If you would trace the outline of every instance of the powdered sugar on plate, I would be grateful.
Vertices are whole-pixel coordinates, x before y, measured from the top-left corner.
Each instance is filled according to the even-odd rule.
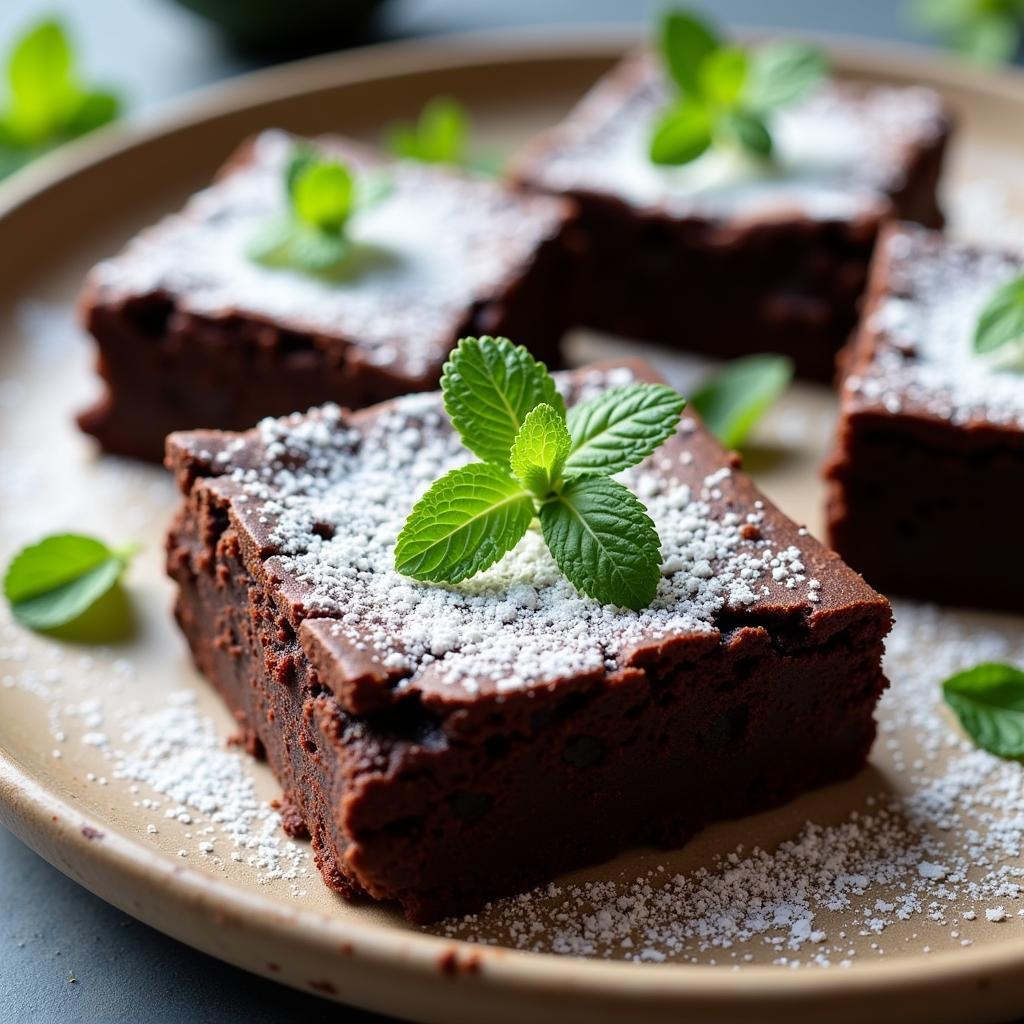
[[[943,940],[969,945],[979,929],[1012,921],[1023,892],[1024,770],[1019,763],[1002,760],[971,746],[941,705],[940,681],[952,672],[986,659],[1024,663],[1024,642],[1010,633],[965,625],[956,614],[900,602],[888,647],[887,670],[893,684],[880,705],[880,730],[873,761],[899,779],[899,790],[883,785],[843,819],[833,823],[806,822],[796,836],[772,850],[739,847],[686,874],[658,866],[632,881],[586,881],[552,886],[493,904],[479,915],[447,922],[438,930],[447,936],[551,953],[652,962],[677,961],[736,965],[768,959],[779,966],[843,966],[893,949],[893,926],[904,925],[898,941],[924,953]]]

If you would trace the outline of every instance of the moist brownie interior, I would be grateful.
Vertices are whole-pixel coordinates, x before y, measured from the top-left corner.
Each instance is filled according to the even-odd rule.
[[[989,355],[978,355],[972,345],[979,314],[996,289],[1024,271],[1024,254],[986,250],[907,224],[891,225],[880,240],[862,326],[846,354],[836,449],[825,471],[829,481],[829,530],[832,545],[875,584],[896,593],[953,603],[1019,609],[1024,606],[1017,580],[1024,569],[1024,547],[1007,538],[994,547],[992,530],[997,522],[1019,522],[1024,516],[1024,380],[1020,372],[1020,350],[1011,345]]]
[[[251,140],[230,160],[215,184],[194,196],[184,208],[133,239],[120,254],[94,267],[81,300],[86,326],[97,340],[107,394],[79,420],[108,450],[160,459],[167,432],[192,427],[247,429],[264,415],[283,415],[330,399],[352,408],[436,385],[445,357],[461,335],[498,334],[527,338],[539,359],[554,360],[565,327],[562,297],[568,272],[560,238],[574,211],[569,203],[548,197],[523,195],[483,178],[410,161],[386,162],[366,147],[331,136],[315,140],[320,151],[344,161],[358,177],[376,175],[387,184],[382,199],[355,214],[347,228],[355,252],[337,273],[327,276],[259,264],[247,254],[254,236],[285,211],[285,169],[296,140],[280,131],[268,131]]]
[[[764,499],[693,416],[685,413],[677,434],[626,479],[647,505],[663,542],[662,580],[653,605],[639,613],[605,606],[576,594],[533,532],[499,564],[457,587],[424,585],[399,576],[393,568],[393,542],[414,500],[442,472],[470,458],[449,426],[437,394],[409,396],[354,414],[332,406],[262,424],[244,435],[204,431],[171,436],[168,457],[186,498],[168,536],[169,570],[180,586],[177,615],[197,663],[235,711],[254,752],[265,751],[295,814],[311,835],[318,863],[327,883],[343,894],[398,901],[414,921],[466,911],[637,843],[678,844],[709,821],[771,806],[809,787],[847,776],[861,767],[874,736],[873,709],[885,682],[879,663],[891,613],[885,599]],[[651,374],[642,364],[581,370],[562,380],[571,398]]]

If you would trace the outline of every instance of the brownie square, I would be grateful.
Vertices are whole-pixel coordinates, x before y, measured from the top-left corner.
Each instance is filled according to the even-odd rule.
[[[641,613],[604,606],[580,596],[557,570],[536,531],[490,570],[456,587],[415,583],[393,570],[393,543],[415,499],[443,471],[468,460],[435,394],[411,395],[354,414],[330,405],[237,434],[207,431],[173,434],[167,452],[185,498],[168,537],[168,569],[179,586],[176,613],[198,667],[223,696],[247,733],[249,749],[265,752],[297,820],[308,830],[323,879],[340,893],[398,902],[415,922],[477,909],[488,899],[522,890],[634,844],[678,845],[709,822],[760,810],[859,770],[875,735],[874,707],[886,683],[880,664],[891,609],[860,577],[769,503],[690,413],[663,447],[625,478],[646,503],[663,541],[662,579],[654,603]],[[653,373],[637,364],[584,369],[560,380],[570,399]]]
[[[875,585],[886,591],[953,604],[1022,610],[1024,601],[1018,582],[1024,572],[1024,546],[1010,530],[993,543],[998,524],[1024,522],[1024,381],[1019,366],[1008,365],[996,353],[983,357],[973,351],[973,334],[981,310],[998,287],[1024,271],[1024,254],[984,250],[908,224],[898,224],[884,231],[875,257],[863,321],[846,354],[836,446],[827,466],[829,535],[832,546]]]
[[[654,121],[670,100],[662,72],[651,55],[630,56],[598,83],[561,125],[540,136],[520,158],[513,175],[520,184],[577,200],[590,254],[577,299],[576,319],[594,328],[727,358],[766,350],[790,355],[802,376],[831,379],[835,353],[852,331],[870,254],[881,220],[895,216],[938,227],[943,221],[934,196],[949,125],[940,96],[927,89],[828,83],[804,101],[772,118],[777,162],[767,167],[719,147],[683,168],[657,167],[647,157]]]
[[[287,269],[262,267],[247,256],[247,248],[262,224],[284,211],[284,168],[295,142],[289,135],[273,130],[250,140],[227,164],[216,183],[193,198],[186,207],[135,238],[122,253],[94,268],[81,301],[85,325],[96,339],[106,395],[78,421],[110,451],[158,460],[169,431],[194,427],[246,429],[266,415],[282,415],[330,400],[355,409],[402,393],[435,387],[447,353],[463,335],[504,334],[527,340],[539,359],[552,359],[566,326],[562,318],[568,265],[561,236],[573,213],[569,202],[522,195],[496,183],[448,169],[407,162],[386,164],[370,150],[339,138],[317,139],[319,149],[346,162],[357,172],[384,171],[392,188],[387,198],[354,217],[349,232],[362,249],[349,272],[328,279]]]

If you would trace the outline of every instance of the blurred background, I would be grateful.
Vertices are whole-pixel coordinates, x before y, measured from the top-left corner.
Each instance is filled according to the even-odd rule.
[[[497,31],[561,25],[570,33],[597,23],[639,28],[666,4],[658,0],[98,0],[0,0],[0,104],[0,176],[28,163],[38,154],[115,117],[142,122],[163,103],[194,89],[243,72],[315,52],[386,41],[468,31]],[[260,1024],[283,1020],[371,1022],[383,1020],[282,989],[183,947],[96,899],[42,861],[0,827],[0,1022],[43,1022],[242,1022]],[[816,0],[694,0],[686,5],[704,9],[724,24],[846,34],[888,41],[943,46],[955,59],[994,64],[1020,61],[1024,0],[855,0],[849,4]],[[83,99],[74,121],[15,118],[6,92],[11,76],[11,56],[34,29],[55,18],[70,46]]]

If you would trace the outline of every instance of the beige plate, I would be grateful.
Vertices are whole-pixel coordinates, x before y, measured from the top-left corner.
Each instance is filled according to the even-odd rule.
[[[481,145],[507,150],[561,115],[628,42],[619,34],[495,37],[398,45],[325,58],[240,79],[185,104],[147,131],[129,127],[104,132],[42,162],[0,188],[0,555],[51,529],[80,528],[112,539],[141,539],[147,547],[130,574],[141,630],[132,644],[96,652],[26,634],[0,621],[0,819],[60,870],[126,911],[193,946],[245,968],[359,1005],[424,1021],[996,1020],[1024,1010],[1024,922],[973,929],[974,945],[966,950],[938,925],[885,932],[890,956],[870,958],[870,938],[850,937],[861,954],[851,969],[779,970],[766,946],[751,946],[753,962],[736,971],[700,964],[634,965],[464,944],[408,927],[391,911],[351,905],[333,897],[308,865],[309,877],[260,881],[261,869],[230,860],[222,837],[211,856],[199,852],[199,826],[164,818],[165,796],[159,808],[141,806],[156,794],[114,776],[129,743],[120,732],[124,710],[164,708],[170,691],[193,687],[220,738],[231,732],[231,721],[193,670],[168,612],[171,590],[161,571],[161,536],[176,499],[161,470],[98,456],[69,422],[95,391],[90,350],[71,322],[71,305],[85,269],[161,212],[175,207],[247,133],[275,124],[302,132],[336,129],[376,138],[381,124],[440,92],[462,97],[473,109]],[[1024,79],[988,77],[907,51],[845,45],[835,48],[835,65],[859,78],[930,83],[943,90],[962,115],[951,179],[1005,184],[1011,204],[1024,202]],[[839,822],[882,784],[899,791],[906,778],[893,770],[887,744],[877,743],[873,766],[852,782],[807,797],[774,813],[710,829],[683,851],[667,856],[638,852],[580,876],[631,879],[654,863],[692,870],[740,842],[771,846],[794,834],[805,820]],[[747,462],[767,490],[794,517],[820,523],[821,490],[815,470],[826,447],[833,401],[825,389],[797,388],[759,435],[763,446]],[[261,799],[273,799],[276,787],[266,768],[238,756],[233,769],[253,778]],[[576,339],[576,356],[607,354],[623,347],[608,339]],[[664,354],[656,357],[682,388],[694,365]],[[923,955],[917,928],[931,936],[932,954]]]

